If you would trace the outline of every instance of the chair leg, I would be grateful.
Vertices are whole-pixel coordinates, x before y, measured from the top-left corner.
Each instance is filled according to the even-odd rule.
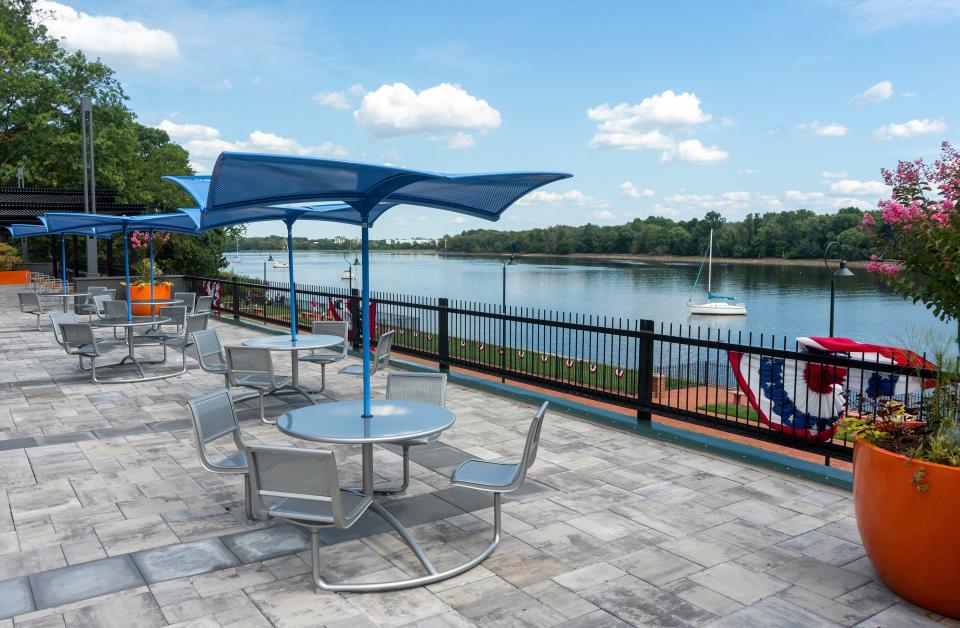
[[[244,486],[244,492],[245,514],[248,520],[253,520],[257,519],[253,513],[252,494],[251,483],[249,473],[243,474]]]
[[[318,528],[310,528],[311,538],[311,560],[312,572],[315,589],[315,593],[319,593],[322,589],[321,583],[327,584],[320,578],[319,565],[319,553],[320,545]]]
[[[262,423],[272,426],[276,424],[276,421],[270,421],[266,419],[265,414],[265,395],[263,391],[258,391],[259,400],[260,416]]]
[[[321,387],[317,392],[322,394],[325,389],[325,368],[326,364],[321,362]]]
[[[410,474],[410,466],[409,455],[410,445],[402,445],[403,471],[403,476],[402,483],[396,487],[390,487],[374,488],[374,494],[383,496],[397,494],[406,491],[409,486]]]

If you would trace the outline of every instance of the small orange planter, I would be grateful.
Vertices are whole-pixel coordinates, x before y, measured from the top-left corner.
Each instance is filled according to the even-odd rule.
[[[885,584],[898,595],[926,609],[955,618],[960,618],[960,535],[956,534],[955,525],[960,519],[960,468],[909,459],[858,439],[854,451],[854,496],[857,521],[864,547],[874,567]],[[927,490],[920,490],[919,485],[925,485]],[[914,477],[922,469],[922,476]]]
[[[30,271],[26,270],[12,270],[10,271],[0,271],[0,285],[24,285],[30,283]]]
[[[151,301],[151,291],[149,285],[141,285],[139,286],[131,286],[130,290],[131,308],[132,315],[148,315],[157,313],[162,306],[136,305],[137,301]],[[171,286],[164,284],[154,284],[153,300],[169,300],[171,297]]]

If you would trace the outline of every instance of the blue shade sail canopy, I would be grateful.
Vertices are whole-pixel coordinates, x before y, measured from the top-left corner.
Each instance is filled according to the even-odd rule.
[[[307,157],[242,153],[224,153],[218,159],[211,177],[164,177],[182,186],[200,205],[211,213],[231,208],[258,207],[339,201],[349,205],[326,219],[353,224],[372,224],[390,207],[401,204],[429,207],[466,214],[493,221],[498,220],[503,211],[524,195],[546,184],[573,176],[566,173],[544,172],[523,172],[456,175],[426,172],[386,166]]]
[[[42,235],[50,235],[45,225],[13,224],[5,227],[12,237],[28,237]]]

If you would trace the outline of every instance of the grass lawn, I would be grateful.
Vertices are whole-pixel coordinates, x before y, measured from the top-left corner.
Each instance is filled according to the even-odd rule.
[[[709,404],[698,406],[697,410],[702,410],[711,414],[715,414],[742,419],[745,419],[750,422],[759,422],[759,416],[753,409],[747,406],[721,403]]]

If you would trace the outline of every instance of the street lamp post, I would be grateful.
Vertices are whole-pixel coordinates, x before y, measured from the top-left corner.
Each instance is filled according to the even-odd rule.
[[[346,255],[344,255],[344,258],[347,263],[347,271],[349,283],[349,290],[352,295],[352,285],[354,274],[354,268],[360,266],[360,262],[355,253],[355,258],[351,265]]]
[[[505,384],[505,377],[503,373],[505,369],[506,343],[506,313],[507,309],[506,298],[506,289],[507,267],[515,263],[515,256],[511,254],[508,256],[501,256],[502,272],[502,303],[501,312],[504,317],[501,321],[501,339],[500,343],[502,351],[500,355],[501,377],[501,382]]]
[[[829,324],[829,337],[834,337],[835,292],[835,286],[836,278],[841,277],[850,277],[855,275],[849,269],[843,253],[843,247],[839,242],[833,241],[828,244],[824,252],[824,260],[825,266],[828,270],[832,270],[828,261],[828,256],[830,249],[834,246],[838,246],[840,253],[839,264],[837,270],[831,274],[830,291]]]

